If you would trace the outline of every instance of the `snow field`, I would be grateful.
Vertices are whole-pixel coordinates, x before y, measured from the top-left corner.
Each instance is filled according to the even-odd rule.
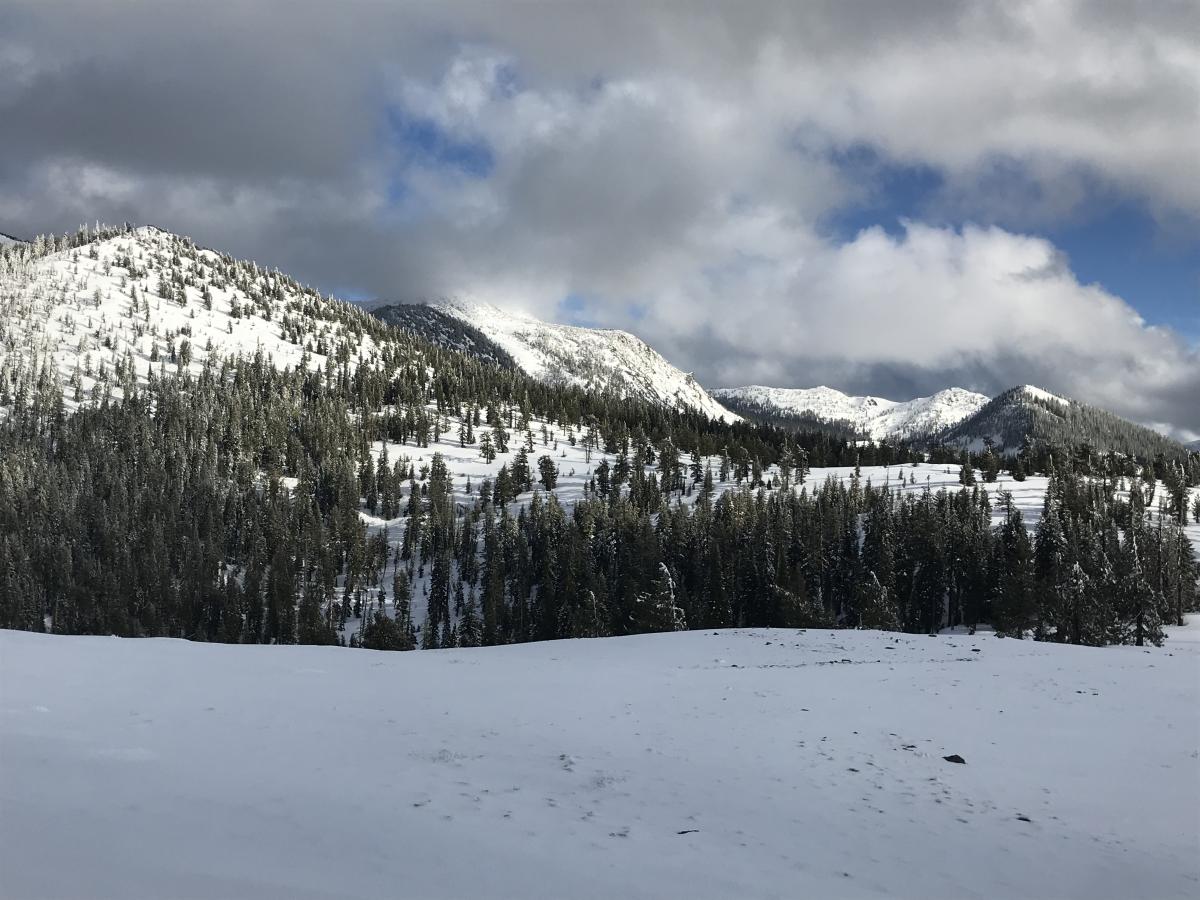
[[[927,637],[866,632],[745,630],[686,633],[405,654],[308,647],[202,645],[177,641],[0,633],[0,895],[15,897],[792,897],[1192,897],[1200,883],[1200,761],[1200,641],[1171,641],[1162,649],[1070,647],[982,636]]]

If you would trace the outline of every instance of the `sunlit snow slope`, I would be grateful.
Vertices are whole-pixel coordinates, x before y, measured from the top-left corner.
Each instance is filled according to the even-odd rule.
[[[364,328],[379,327],[366,313],[346,303],[326,298],[284,276],[194,245],[190,240],[149,226],[78,247],[20,261],[9,271],[0,271],[0,372],[14,378],[48,364],[65,387],[68,405],[89,398],[101,378],[119,395],[117,368],[129,368],[143,382],[150,371],[172,374],[184,367],[197,373],[209,357],[261,357],[275,366],[320,368],[343,362],[351,366],[380,352]]]
[[[529,375],[542,380],[579,386],[594,390],[611,390],[620,395],[701,413],[712,418],[730,421],[738,418],[719,403],[689,374],[678,369],[642,340],[624,331],[596,329],[546,323],[534,318],[486,304],[461,299],[441,300],[436,307],[478,329],[510,355],[519,367]]]

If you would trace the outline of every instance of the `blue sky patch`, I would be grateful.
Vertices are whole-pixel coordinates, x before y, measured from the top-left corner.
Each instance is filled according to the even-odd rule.
[[[421,165],[452,169],[475,178],[486,178],[495,169],[495,158],[491,147],[481,139],[464,140],[449,134],[428,118],[407,115],[404,111],[392,110],[388,116],[392,141],[411,161]]]
[[[1089,193],[1088,209],[1057,221],[1021,222],[1017,216],[998,214],[977,218],[948,216],[942,211],[947,181],[935,167],[890,163],[868,145],[857,145],[838,151],[830,157],[845,175],[861,184],[866,194],[860,202],[837,211],[821,223],[827,236],[844,243],[868,227],[879,226],[893,236],[901,236],[905,219],[961,228],[966,223],[994,224],[1010,231],[1044,237],[1052,242],[1068,256],[1073,272],[1082,284],[1097,284],[1130,303],[1149,324],[1170,326],[1192,343],[1200,343],[1200,239],[1194,229],[1160,224],[1141,202],[1113,195],[1101,187]],[[985,188],[1027,197],[1035,204],[1042,190],[1017,161],[998,161],[986,179]]]

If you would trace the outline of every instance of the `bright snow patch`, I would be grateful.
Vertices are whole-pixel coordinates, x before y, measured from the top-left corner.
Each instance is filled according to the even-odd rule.
[[[402,655],[328,648],[202,645],[170,641],[0,633],[0,882],[5,896],[182,897],[1176,897],[1195,896],[1200,872],[1197,810],[1200,806],[1200,643],[1179,641],[1160,649],[1068,647],[979,636],[931,637],[863,632],[713,631]]]
[[[1055,395],[1044,390],[1031,385],[1022,385],[1021,390],[1028,396],[1044,402],[1051,402],[1066,406],[1071,406],[1071,401],[1065,398]]]

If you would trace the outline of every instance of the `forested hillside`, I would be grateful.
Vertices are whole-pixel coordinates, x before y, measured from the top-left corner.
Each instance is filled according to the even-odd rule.
[[[912,447],[849,443],[834,436],[719,421],[654,403],[545,381],[427,341],[287,279],[152,229],[103,229],[0,250],[0,406],[0,626],[57,632],[171,636],[235,642],[347,643],[386,649],[457,646],[726,626],[864,627],[923,632],[988,623],[1004,633],[1078,643],[1153,642],[1195,602],[1196,560],[1184,529],[1200,512],[1188,487],[1200,483],[1200,461],[1160,460],[1148,470],[1127,457],[1041,450],[1018,457],[1010,486],[1042,472],[1044,504],[1036,534],[999,476],[1000,459],[991,453],[930,467]]]
[[[1100,452],[1113,452],[1144,459],[1153,459],[1160,456],[1181,460],[1186,453],[1181,445],[1150,429],[1132,423],[1104,410],[1054,395],[1025,384],[999,395],[976,413],[942,435],[942,441],[981,450],[988,442],[998,449],[1016,450],[1027,443],[1073,448],[1086,445]]]

